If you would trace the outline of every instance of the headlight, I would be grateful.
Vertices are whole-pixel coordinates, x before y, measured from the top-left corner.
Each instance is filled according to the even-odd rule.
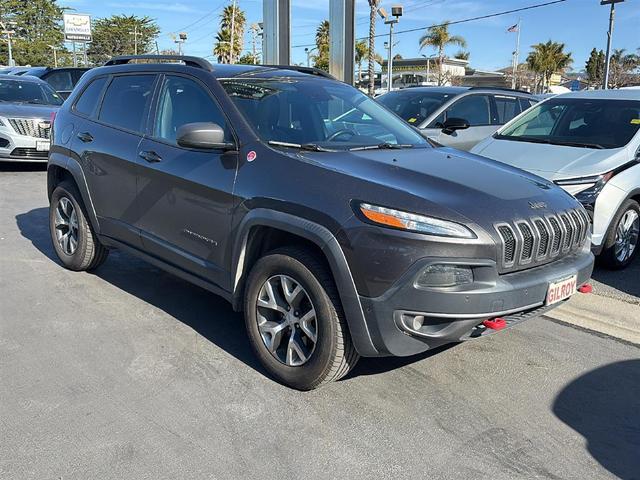
[[[416,279],[416,286],[421,287],[429,287],[433,288],[444,287],[451,287],[460,285],[471,284],[473,280],[472,268],[465,266],[442,264],[434,264],[425,268]]]
[[[370,221],[376,224],[408,231],[416,232],[439,236],[472,239],[477,237],[469,228],[461,224],[427,216],[405,212],[389,208],[363,203],[359,205],[360,212]]]
[[[604,174],[598,175],[580,177],[555,181],[556,184],[562,187],[584,204],[593,203],[598,195],[614,174],[614,170]]]

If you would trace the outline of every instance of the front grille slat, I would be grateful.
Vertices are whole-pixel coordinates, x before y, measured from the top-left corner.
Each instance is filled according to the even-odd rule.
[[[543,218],[539,217],[519,220],[512,223],[507,222],[498,224],[495,227],[501,240],[501,266],[503,270],[516,270],[550,261],[555,258],[573,253],[582,247],[587,238],[590,225],[588,218],[582,209],[572,209],[547,216]]]
[[[50,126],[48,121],[38,119],[16,118],[10,118],[9,122],[11,126],[18,134],[36,138],[49,139],[50,133]]]

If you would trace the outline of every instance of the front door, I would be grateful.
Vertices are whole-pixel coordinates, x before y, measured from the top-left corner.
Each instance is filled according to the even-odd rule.
[[[212,150],[199,150],[180,147],[176,141],[177,130],[181,125],[197,122],[211,122],[219,124],[227,133],[229,140],[233,138],[224,115],[207,87],[194,78],[180,75],[166,75],[162,81],[155,110],[155,121],[148,137],[142,141],[138,150],[141,172],[139,177],[137,205],[140,212],[139,225],[145,250],[182,269],[189,271],[226,289],[230,286],[228,270],[224,263],[229,233],[233,201],[232,193],[237,165],[237,153]]]

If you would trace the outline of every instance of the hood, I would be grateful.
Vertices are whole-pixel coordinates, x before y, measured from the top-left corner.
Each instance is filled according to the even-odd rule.
[[[549,212],[576,207],[577,203],[572,197],[549,181],[516,168],[475,155],[450,148],[417,148],[400,150],[373,150],[347,153],[305,153],[304,157],[312,157],[314,162],[368,182],[377,184],[382,188],[376,189],[355,187],[351,195],[352,199],[373,202],[389,207],[436,216],[456,221],[471,221],[491,231],[494,223],[500,221],[511,221],[543,213],[532,209],[531,203],[545,202]],[[362,194],[358,191],[375,192]]]
[[[52,112],[57,112],[60,107],[51,105],[38,105],[11,103],[0,103],[0,117],[11,118],[42,118],[48,121]]]
[[[625,147],[614,149],[595,149],[514,141],[491,138],[474,148],[474,153],[532,172],[550,180],[599,174],[614,169],[628,161],[627,151]]]

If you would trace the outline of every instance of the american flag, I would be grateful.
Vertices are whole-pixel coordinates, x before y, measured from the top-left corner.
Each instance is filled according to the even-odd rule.
[[[514,24],[514,25],[508,28],[507,32],[511,32],[513,33],[518,31],[518,24]]]

